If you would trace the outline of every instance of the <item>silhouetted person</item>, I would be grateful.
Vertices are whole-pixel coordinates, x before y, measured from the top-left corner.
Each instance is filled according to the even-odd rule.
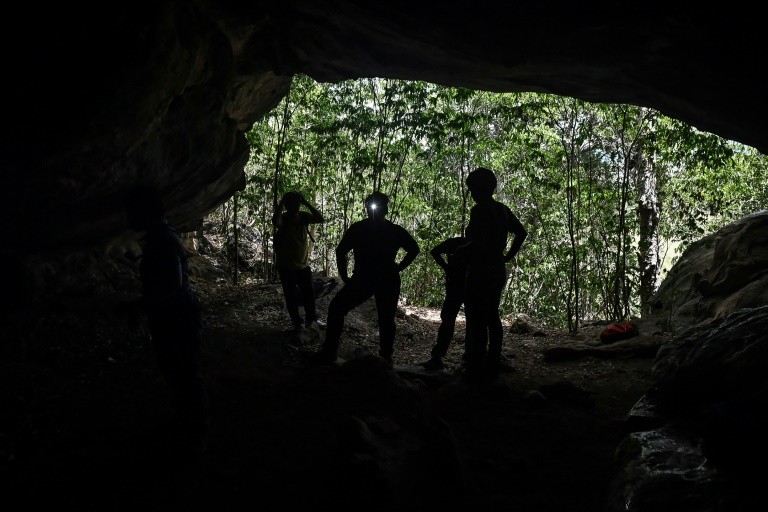
[[[368,218],[354,223],[346,230],[336,249],[338,273],[344,285],[329,303],[326,338],[322,348],[313,356],[313,362],[319,364],[331,363],[336,360],[345,317],[348,312],[371,297],[375,297],[379,328],[380,346],[379,355],[391,366],[396,328],[395,317],[401,283],[400,273],[411,264],[419,252],[418,244],[404,228],[385,219],[388,209],[388,195],[376,191],[364,200]],[[348,278],[348,255],[351,251],[354,257],[354,270],[352,276]],[[405,254],[399,264],[396,260],[400,248],[405,249]]]
[[[436,343],[431,351],[431,358],[419,365],[428,370],[442,369],[444,365],[442,360],[446,355],[453,337],[457,315],[465,301],[465,294],[467,267],[467,260],[455,254],[455,250],[468,241],[463,237],[453,237],[445,240],[434,247],[430,253],[437,264],[444,270],[445,278],[445,295],[440,314],[441,322],[438,330]],[[467,352],[469,330],[465,337],[465,355]]]
[[[507,276],[505,264],[513,259],[520,249],[527,234],[519,220],[506,205],[494,199],[493,195],[497,185],[496,175],[490,169],[479,167],[471,172],[466,179],[466,184],[475,203],[470,212],[470,219],[466,231],[467,243],[456,249],[455,254],[466,258],[468,262],[466,285],[465,313],[470,344],[468,354],[468,368],[475,370],[485,367],[493,373],[500,369],[503,334],[499,308]],[[515,235],[508,251],[504,255],[509,233]]]
[[[309,261],[311,251],[310,238],[313,242],[309,225],[324,222],[323,215],[299,193],[291,191],[285,194],[276,207],[273,222],[277,230],[275,240],[276,266],[281,281],[286,307],[294,327],[308,327],[317,320],[316,309],[316,300]],[[305,318],[300,317],[299,308],[300,301],[304,305]],[[308,211],[300,209],[302,205],[306,206]]]
[[[174,414],[168,433],[180,456],[199,456],[205,449],[208,433],[208,398],[200,370],[201,344],[201,313],[199,301],[190,285],[186,252],[178,234],[165,220],[163,207],[159,194],[153,189],[141,187],[133,190],[127,195],[125,203],[130,228],[146,234],[142,239],[142,252],[139,266],[142,285],[142,299],[146,311],[149,330],[160,372],[170,387],[174,401]]]

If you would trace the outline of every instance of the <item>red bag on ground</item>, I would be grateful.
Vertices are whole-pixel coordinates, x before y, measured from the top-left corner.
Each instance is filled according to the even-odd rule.
[[[603,343],[609,343],[630,338],[638,335],[639,331],[638,327],[633,321],[628,321],[622,324],[616,323],[608,325],[600,334],[600,341]]]

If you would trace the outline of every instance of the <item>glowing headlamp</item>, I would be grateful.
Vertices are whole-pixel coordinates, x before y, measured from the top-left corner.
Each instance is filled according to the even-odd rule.
[[[370,203],[369,205],[370,209],[375,210],[377,209],[378,205],[375,203]]]

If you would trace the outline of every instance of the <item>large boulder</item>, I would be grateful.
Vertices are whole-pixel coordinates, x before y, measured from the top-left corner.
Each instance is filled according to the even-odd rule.
[[[685,328],[723,318],[738,309],[759,307],[768,304],[768,210],[763,210],[747,216],[690,245],[672,268],[651,300],[652,304],[652,315],[658,324],[668,332],[679,332]]]

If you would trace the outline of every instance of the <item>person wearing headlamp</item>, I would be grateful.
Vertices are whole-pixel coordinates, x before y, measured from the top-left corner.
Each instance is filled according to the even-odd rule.
[[[412,263],[420,251],[418,244],[405,228],[386,219],[389,199],[385,193],[375,192],[365,198],[364,202],[367,218],[353,223],[345,232],[336,249],[337,266],[339,275],[344,284],[329,304],[327,322],[326,337],[322,348],[311,357],[314,364],[330,364],[337,360],[344,320],[347,313],[373,296],[376,302],[379,330],[379,354],[391,369],[394,341],[396,330],[395,317],[400,291],[401,282],[400,273]],[[354,269],[350,277],[348,273],[348,256],[351,251],[354,258]],[[398,263],[397,259],[400,249],[404,249],[404,255]]]

